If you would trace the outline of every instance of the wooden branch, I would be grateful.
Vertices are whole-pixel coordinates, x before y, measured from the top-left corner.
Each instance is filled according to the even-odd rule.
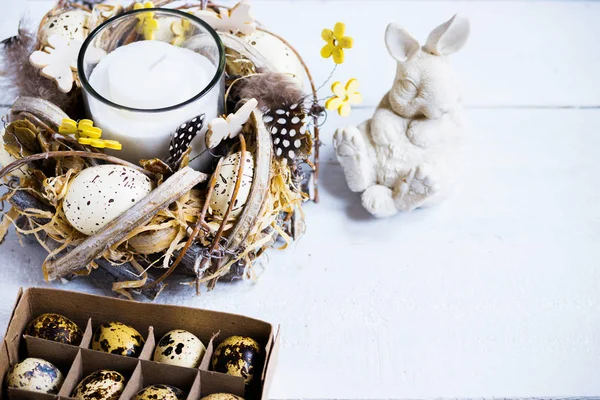
[[[10,110],[12,120],[16,119],[22,113],[26,113],[31,114],[46,124],[51,126],[56,131],[61,124],[64,118],[69,118],[69,116],[57,106],[46,100],[40,98],[21,96],[15,101]]]
[[[205,180],[207,176],[188,167],[185,167],[173,175],[157,188],[123,214],[116,218],[94,235],[89,237],[82,243],[62,258],[47,262],[44,266],[46,280],[53,280],[83,269],[99,255],[124,238],[132,228],[140,225],[152,218],[158,211],[167,207],[190,190],[197,184]]]

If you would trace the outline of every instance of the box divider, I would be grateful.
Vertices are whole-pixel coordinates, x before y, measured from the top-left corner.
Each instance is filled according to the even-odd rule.
[[[89,318],[84,331],[81,343],[80,343],[79,347],[86,349],[89,349],[91,346],[91,342],[93,335],[93,323],[92,318]]]
[[[140,360],[150,360],[153,358],[153,354],[155,347],[156,342],[154,333],[154,329],[151,325],[148,328],[148,334],[146,338],[145,342],[139,357]]]
[[[29,391],[21,389],[8,388],[8,397],[12,400],[54,400],[59,397],[56,395],[47,394]]]
[[[128,400],[132,399],[143,386],[143,381],[141,361],[138,359],[136,367],[130,378],[127,383],[124,390],[119,399],[120,400]]]
[[[66,376],[58,395],[68,397],[72,392],[75,387],[82,378],[83,372],[83,368],[82,353],[80,348]]]
[[[200,400],[201,398],[201,382],[200,371],[197,371],[196,377],[189,393],[188,392],[187,400]]]
[[[264,400],[268,400],[268,393],[276,370],[280,344],[280,326],[277,326],[277,330],[274,337],[272,348],[269,355],[268,359],[265,360],[265,367],[264,372],[263,387],[261,397]]]
[[[210,370],[211,359],[214,352],[214,343],[215,339],[219,336],[220,332],[219,330],[217,333],[214,333],[209,341],[208,345],[206,347],[206,351],[202,359],[199,367],[197,367],[201,370],[205,370],[206,371]]]

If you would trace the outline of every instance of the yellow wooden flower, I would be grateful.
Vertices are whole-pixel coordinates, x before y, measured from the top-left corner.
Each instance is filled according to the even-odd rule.
[[[171,24],[171,31],[175,36],[171,43],[173,45],[177,46],[181,46],[187,37],[189,32],[193,29],[191,22],[187,19],[183,19],[180,21],[176,21]]]
[[[118,150],[122,150],[122,146],[118,141],[112,140],[105,140],[101,139],[102,133],[101,129],[93,126],[93,121],[87,119],[83,119],[78,122],[71,119],[64,118],[59,129],[59,134],[74,135],[78,142],[83,145],[89,145],[98,148],[106,148]]]
[[[350,49],[353,45],[353,41],[352,37],[344,36],[345,30],[345,24],[341,22],[337,22],[334,27],[334,30],[326,29],[322,30],[322,37],[327,43],[321,50],[321,55],[324,59],[333,56],[334,63],[341,64],[344,62],[344,49]]]
[[[159,22],[154,18],[155,12],[148,12],[140,13],[136,15],[138,21],[136,25],[137,32],[144,35],[145,40],[154,40],[154,32],[159,29]],[[136,10],[147,9],[154,8],[154,4],[150,1],[147,1],[143,3],[135,3],[133,9]]]
[[[325,104],[326,109],[331,110],[337,110],[340,116],[346,117],[351,113],[351,105],[361,104],[362,100],[362,95],[358,90],[359,84],[358,79],[352,78],[344,86],[338,81],[333,84],[331,89],[334,94],[334,96],[328,99]]]

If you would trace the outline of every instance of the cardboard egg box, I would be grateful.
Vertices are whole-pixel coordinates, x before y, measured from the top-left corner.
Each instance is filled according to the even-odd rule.
[[[55,399],[72,400],[70,395],[76,386],[85,376],[100,369],[118,370],[128,381],[120,400],[130,400],[141,388],[154,384],[168,384],[186,391],[188,400],[198,400],[210,394],[224,392],[244,397],[248,400],[259,399],[268,400],[268,391],[275,371],[279,346],[279,328],[269,323],[239,315],[185,307],[138,302],[52,289],[30,288],[24,291],[20,290],[0,351],[0,376],[2,380],[0,399],[18,400],[22,399],[43,400]],[[208,370],[214,349],[223,340],[232,335],[248,336],[256,339],[264,350],[264,362],[261,372],[254,377],[260,381],[253,392],[245,394],[245,386],[242,378]],[[44,394],[5,387],[5,377],[11,366],[28,357],[36,357],[50,362],[60,369],[65,379],[57,395]],[[165,333],[174,329],[185,329],[196,335],[206,346],[206,352],[198,369],[179,367],[151,361],[155,345]],[[109,321],[118,321],[132,326],[145,337],[145,344],[138,359],[91,350],[92,335],[97,326]],[[22,334],[30,321],[43,313],[58,313],[74,321],[84,332],[81,344],[75,347]]]

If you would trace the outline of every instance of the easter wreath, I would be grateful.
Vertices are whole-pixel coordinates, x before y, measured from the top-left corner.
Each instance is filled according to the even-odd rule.
[[[22,25],[17,36],[4,43],[2,68],[19,96],[4,120],[1,176],[10,190],[1,198],[11,204],[0,224],[0,239],[4,238],[10,225],[14,225],[18,234],[33,238],[49,252],[42,267],[46,280],[68,280],[97,271],[111,279],[113,291],[130,298],[134,294],[153,299],[163,290],[167,278],[177,269],[180,282],[212,289],[219,280],[254,279],[253,262],[269,247],[284,248],[304,233],[303,201],[317,200],[319,118],[325,110],[317,101],[317,89],[305,62],[287,41],[263,28],[250,14],[250,4],[245,0],[230,8],[202,2],[180,6],[171,0],[137,3],[125,6],[61,0],[43,19],[36,34]],[[224,50],[224,88],[221,94],[226,112],[207,122],[203,113],[173,128],[168,156],[140,159],[138,163],[119,158],[118,151],[127,147],[95,125],[104,121],[85,119],[81,72],[81,49],[88,47],[96,63],[114,47],[138,40],[160,40],[182,48],[195,39],[194,28],[185,16],[191,14],[217,33]],[[344,25],[338,23],[333,31],[322,31],[326,45],[321,56],[333,58],[336,64],[343,62],[343,50],[352,47],[352,39],[344,36]],[[188,165],[194,159],[191,142],[206,124],[205,149],[213,158],[209,171],[199,172]],[[357,100],[358,92],[352,99],[336,89],[326,108],[348,113],[350,102]],[[120,24],[104,33],[100,28],[126,15],[136,16],[131,23]],[[89,39],[100,31],[107,47],[95,49]],[[91,204],[105,204],[92,217],[81,211]],[[115,190],[113,196],[98,203],[103,191]],[[171,9],[170,19],[160,18],[162,9]],[[310,85],[309,95],[304,92],[303,82],[306,77]]]

